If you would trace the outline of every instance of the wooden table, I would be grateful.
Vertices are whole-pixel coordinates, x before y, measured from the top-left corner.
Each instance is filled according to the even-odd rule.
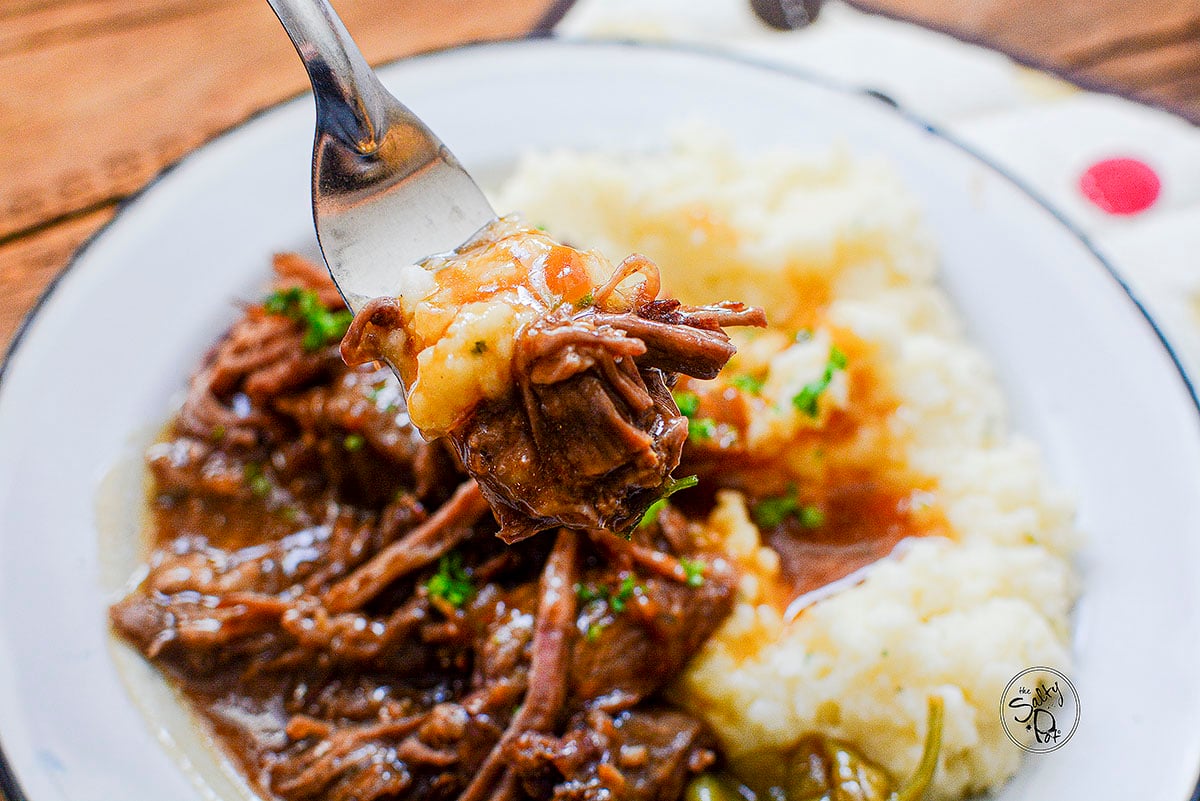
[[[0,348],[6,343],[41,291],[68,261],[77,247],[112,217],[121,201],[146,183],[159,169],[262,108],[301,91],[308,85],[300,64],[264,0],[0,0],[0,220]],[[1086,86],[1120,91],[1200,122],[1200,5],[1191,0],[853,0],[859,8],[909,19],[1001,49],[1023,62],[1050,68]],[[470,40],[515,37],[546,28],[565,10],[569,0],[339,0],[338,7],[371,62]]]

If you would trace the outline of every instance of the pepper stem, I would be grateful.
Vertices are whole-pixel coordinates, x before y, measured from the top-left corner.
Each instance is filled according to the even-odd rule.
[[[889,801],[920,801],[924,796],[935,775],[942,742],[944,702],[941,696],[933,695],[928,698],[928,712],[927,729],[922,757],[914,773],[900,789],[891,795]]]

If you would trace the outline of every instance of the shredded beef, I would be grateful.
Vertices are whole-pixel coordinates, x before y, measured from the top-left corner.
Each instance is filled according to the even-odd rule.
[[[671,801],[680,797],[685,781],[712,760],[712,739],[699,720],[666,706],[661,693],[732,608],[734,577],[702,553],[686,522],[672,518],[634,531],[630,542],[603,531],[569,531],[506,546],[495,535],[500,525],[486,503],[488,489],[469,476],[450,448],[423,440],[410,424],[397,380],[378,363],[346,368],[331,347],[306,351],[301,323],[251,305],[194,375],[183,409],[146,456],[152,480],[153,551],[139,586],[109,612],[114,630],[180,686],[249,780],[264,796],[293,801],[617,799]],[[723,349],[717,316],[658,305],[634,322],[618,315],[577,339],[576,322],[546,333],[548,349],[529,364],[543,384],[531,385],[542,427],[592,399],[611,403],[612,424],[644,444],[644,425],[677,426],[663,371],[712,361],[705,348]],[[322,272],[291,256],[277,260],[278,286],[305,288],[333,311],[341,304]],[[655,363],[644,367],[610,357],[632,346]],[[595,359],[574,375],[560,375],[568,353]],[[709,561],[698,586],[681,566],[683,558]],[[679,314],[697,314],[696,334],[672,335]],[[624,465],[616,448],[608,463]],[[541,430],[551,440],[566,433]]]
[[[566,801],[606,801],[615,797],[631,801],[672,801],[680,796],[688,778],[714,761],[715,741],[697,720],[681,711],[653,707],[611,715],[596,709],[573,718],[562,737],[528,732],[517,739],[508,750],[513,771],[530,797]]]
[[[593,291],[587,304],[559,303],[516,331],[511,368],[513,385],[504,396],[480,401],[448,433],[468,474],[478,482],[500,525],[499,536],[510,544],[552,527],[628,531],[666,490],[688,435],[688,422],[676,405],[670,391],[680,373],[697,378],[714,378],[736,351],[723,327],[767,324],[762,310],[731,302],[694,309],[671,299],[656,299],[660,282],[656,265],[636,254],[618,266],[607,283]],[[352,323],[342,346],[343,356],[350,365],[377,359],[408,360],[411,317],[397,298],[377,298],[366,305]],[[639,273],[645,279],[634,301],[608,304],[623,281]]]
[[[506,401],[483,404],[450,436],[468,472],[479,482],[501,525],[500,536],[511,543],[555,525],[584,529],[628,530],[663,492],[664,483],[678,463],[689,430],[669,391],[678,370],[700,377],[713,377],[735,352],[721,328],[692,328],[685,314],[678,322],[665,322],[632,314],[577,313],[562,311],[550,314],[518,335],[514,367],[516,390]]]

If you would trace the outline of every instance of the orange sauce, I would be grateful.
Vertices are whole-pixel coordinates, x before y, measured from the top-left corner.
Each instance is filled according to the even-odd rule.
[[[701,401],[693,418],[714,420],[714,435],[704,442],[689,441],[680,471],[698,472],[706,485],[743,491],[764,542],[779,554],[781,569],[776,586],[766,589],[769,601],[782,611],[796,598],[838,580],[889,555],[898,543],[908,537],[952,536],[952,529],[935,500],[937,481],[908,467],[905,440],[891,424],[900,403],[889,389],[884,366],[872,345],[846,330],[833,329],[831,338],[845,354],[849,401],[844,408],[823,409],[819,424],[803,427],[788,441],[750,450],[745,444],[752,416],[765,410],[767,401],[730,384],[728,375],[712,381],[682,380],[679,388],[695,392]],[[789,512],[779,514],[780,498],[788,499]],[[765,507],[775,506],[775,514],[761,514]]]
[[[591,290],[591,280],[580,254],[577,250],[558,244],[550,250],[544,263],[545,279],[548,289],[569,303],[574,303],[584,298]]]

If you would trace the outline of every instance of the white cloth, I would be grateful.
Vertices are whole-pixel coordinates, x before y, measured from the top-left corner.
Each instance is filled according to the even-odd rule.
[[[559,35],[698,42],[805,69],[850,84],[883,92],[966,143],[1036,191],[1068,217],[1113,264],[1166,333],[1191,375],[1200,379],[1200,130],[1173,115],[1118,98],[1082,91],[1054,77],[1019,66],[1002,54],[909,24],[862,13],[839,3],[826,3],[816,23],[794,33],[774,31],[756,19],[747,0],[579,0],[557,28]],[[1083,171],[1097,160],[1130,156],[1151,165],[1163,182],[1160,197],[1148,210],[1128,217],[1110,215],[1088,201],[1077,186]]]

